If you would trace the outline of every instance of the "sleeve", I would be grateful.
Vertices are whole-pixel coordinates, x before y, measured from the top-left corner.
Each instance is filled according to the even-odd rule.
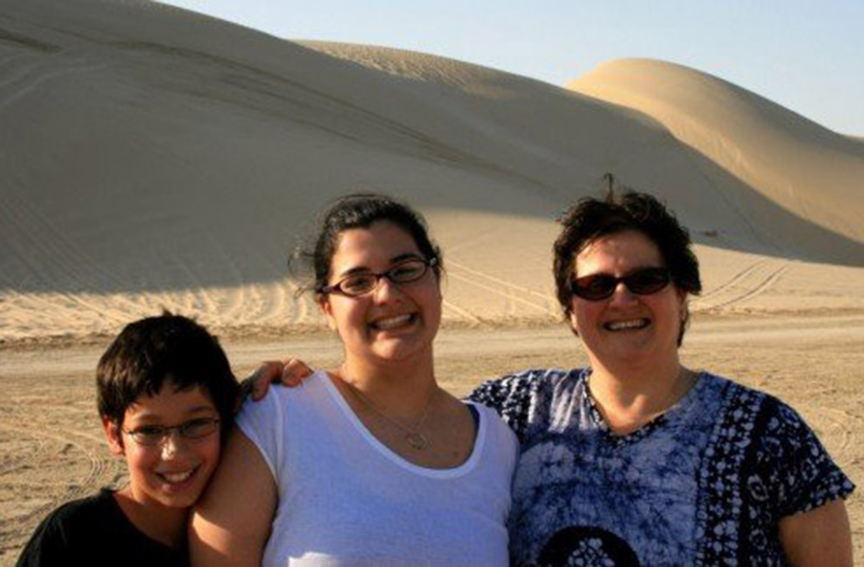
[[[486,406],[497,412],[508,426],[514,431],[521,442],[527,426],[532,398],[537,385],[541,382],[540,377],[544,375],[545,371],[539,370],[529,370],[524,372],[508,375],[502,378],[485,382],[468,395],[467,399]]]
[[[33,534],[17,561],[16,567],[38,567],[57,566],[66,564],[70,559],[68,552],[66,533],[55,511],[41,522]]]
[[[776,505],[776,513],[779,518],[814,509],[838,498],[844,498],[853,492],[855,486],[833,461],[812,430],[794,410],[776,399],[766,402],[765,413],[755,439],[755,453],[758,470]]]
[[[275,385],[268,389],[267,395],[261,400],[256,402],[249,398],[245,400],[236,419],[236,424],[240,430],[258,449],[278,484],[282,472],[281,468],[284,461],[284,387]]]

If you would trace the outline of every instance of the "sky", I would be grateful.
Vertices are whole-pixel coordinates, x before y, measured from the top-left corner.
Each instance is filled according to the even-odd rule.
[[[863,0],[619,0],[615,2],[592,0],[282,0],[168,0],[163,2],[237,23],[286,39],[308,39],[387,46],[439,55],[515,73],[561,86],[608,60],[627,57],[647,57],[679,63],[722,78],[769,99],[839,133],[864,137],[864,14]]]

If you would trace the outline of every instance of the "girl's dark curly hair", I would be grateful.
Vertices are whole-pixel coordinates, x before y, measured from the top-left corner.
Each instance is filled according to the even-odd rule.
[[[318,296],[328,284],[332,259],[338,247],[341,234],[347,230],[359,228],[369,228],[374,222],[381,221],[391,222],[412,236],[423,257],[427,260],[438,260],[431,268],[439,280],[443,269],[443,262],[441,250],[429,235],[426,222],[421,214],[406,204],[386,195],[370,193],[355,193],[338,198],[321,214],[314,244],[310,249],[300,247],[289,260],[289,268],[294,268],[299,260],[312,267],[314,281],[299,292],[311,290]]]

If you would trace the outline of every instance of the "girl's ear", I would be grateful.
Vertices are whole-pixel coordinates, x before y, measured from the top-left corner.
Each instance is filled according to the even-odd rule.
[[[119,425],[107,416],[101,416],[101,420],[107,443],[110,450],[114,455],[121,456],[125,455],[125,451],[122,438],[122,433]]]
[[[335,319],[332,312],[332,307],[329,300],[329,296],[321,294],[317,299],[317,302],[319,307],[324,315],[327,321],[329,328],[336,333],[337,329]]]

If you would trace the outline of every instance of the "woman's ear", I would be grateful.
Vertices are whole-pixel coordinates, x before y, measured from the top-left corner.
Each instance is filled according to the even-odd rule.
[[[679,301],[679,308],[681,315],[680,314],[682,323],[685,323],[689,317],[689,294],[685,291],[680,289],[676,289]]]
[[[120,425],[107,416],[101,416],[101,421],[108,445],[110,451],[115,455],[120,456],[125,455],[125,451],[123,443]]]
[[[579,337],[578,327],[576,313],[575,315],[575,310],[571,310],[567,318],[570,326],[571,330],[576,337]]]

